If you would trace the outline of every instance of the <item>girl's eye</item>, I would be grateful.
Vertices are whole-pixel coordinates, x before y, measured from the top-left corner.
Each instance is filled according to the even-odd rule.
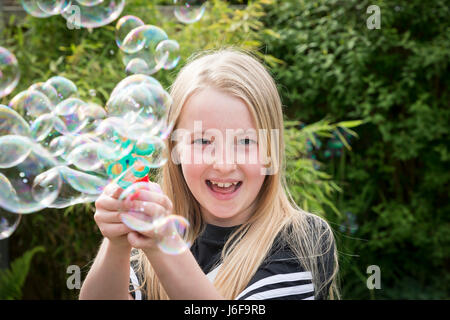
[[[203,144],[201,145],[205,144],[209,144],[210,142],[209,140],[205,139],[197,139],[192,142],[195,144]]]
[[[248,138],[243,139],[239,140],[239,143],[242,144],[248,145],[252,144],[256,144],[256,141],[252,139]]]

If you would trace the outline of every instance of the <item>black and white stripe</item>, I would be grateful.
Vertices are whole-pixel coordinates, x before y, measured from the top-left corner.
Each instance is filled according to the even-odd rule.
[[[142,294],[140,290],[138,288],[140,285],[138,279],[134,270],[132,266],[130,264],[130,289],[135,290],[131,292],[131,294],[135,300],[142,300]]]
[[[248,287],[236,297],[236,300],[254,300],[277,299],[314,300],[314,287],[312,281],[312,273],[307,271],[305,272],[299,272],[282,274],[278,274],[266,277],[255,282]]]

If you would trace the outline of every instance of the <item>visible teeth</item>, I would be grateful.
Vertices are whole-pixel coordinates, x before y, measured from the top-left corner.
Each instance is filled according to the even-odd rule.
[[[220,187],[224,187],[226,188],[232,186],[230,185],[235,185],[239,182],[225,183],[223,183],[211,181],[211,183]]]

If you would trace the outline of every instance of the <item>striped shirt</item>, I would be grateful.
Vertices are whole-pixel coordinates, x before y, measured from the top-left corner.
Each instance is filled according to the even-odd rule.
[[[235,298],[238,300],[307,300],[322,299],[322,294],[315,294],[312,275],[309,271],[305,270],[288,247],[280,245],[279,237],[277,238],[270,252],[265,259],[249,282],[245,289]],[[226,241],[231,234],[239,226],[229,227],[221,227],[208,224],[205,229],[192,245],[191,250],[199,265],[208,278],[213,282],[221,267],[220,260],[221,252]],[[131,293],[136,300],[145,299],[145,290],[137,290],[142,279],[137,271],[136,264],[132,263],[130,266],[130,290],[135,290],[137,291]],[[331,260],[333,252],[329,253]],[[321,292],[327,292],[328,288]]]

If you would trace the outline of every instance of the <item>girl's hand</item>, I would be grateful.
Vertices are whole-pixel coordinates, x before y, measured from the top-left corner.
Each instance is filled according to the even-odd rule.
[[[95,202],[96,212],[95,210],[94,219],[103,236],[109,240],[111,244],[118,248],[123,248],[131,250],[131,247],[127,239],[127,235],[131,230],[124,224],[120,218],[121,201],[117,200],[122,192],[123,190],[116,183],[111,183],[106,186],[103,192]]]
[[[157,183],[150,182],[152,186],[151,190],[140,189],[134,200],[124,205],[140,212],[139,215],[144,215],[153,218],[168,216],[172,214],[173,205],[170,199],[162,193],[161,189]],[[127,236],[128,242],[132,247],[149,251],[158,250],[157,245],[163,235],[165,228],[158,228],[147,231],[130,231]]]

